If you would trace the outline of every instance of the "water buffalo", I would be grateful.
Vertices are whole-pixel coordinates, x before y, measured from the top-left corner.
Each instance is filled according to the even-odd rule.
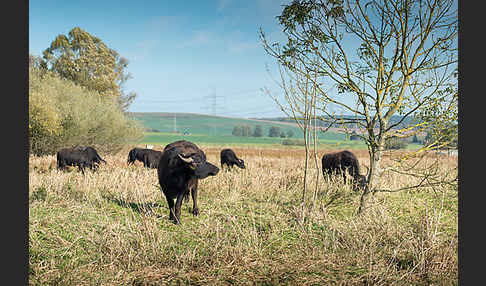
[[[193,203],[192,215],[199,215],[199,210],[197,204],[197,188],[199,179],[203,179],[209,176],[215,176],[219,171],[218,167],[206,161],[205,153],[192,142],[182,140],[168,144],[164,149],[158,167],[158,178],[161,189],[167,200],[169,209],[169,219],[175,223],[180,224],[181,205],[184,198],[188,199],[189,192],[191,192]],[[174,206],[174,199],[177,200]]]
[[[145,148],[141,148],[135,147],[129,151],[127,162],[128,165],[132,164],[137,160],[143,163],[145,167],[151,168],[155,168],[156,169],[160,160],[160,157],[162,152],[160,151]]]
[[[355,155],[351,152],[347,150],[339,152],[324,154],[322,158],[322,170],[324,176],[329,175],[342,173],[345,183],[346,181],[346,169],[353,178],[356,184],[354,184],[354,189],[357,190],[357,188],[363,188],[366,183],[366,176],[359,174],[359,163]]]
[[[231,168],[235,165],[242,169],[246,169],[245,168],[244,160],[237,158],[237,157],[233,150],[229,149],[223,149],[220,154],[221,162],[221,168],[223,168],[223,165],[227,165],[230,169]]]
[[[132,164],[137,160],[141,162],[143,162],[143,154],[146,153],[142,150],[148,150],[146,149],[135,147],[129,151],[127,162],[128,165]]]
[[[94,148],[90,146],[86,147],[82,146],[77,146],[70,148],[63,148],[57,152],[57,169],[63,170],[67,168],[67,166],[78,166],[79,171],[81,171],[84,175],[84,168],[88,167],[93,170],[97,168],[99,163],[103,162],[106,163],[106,161],[102,159]]]
[[[106,164],[106,161],[100,157],[100,156],[96,150],[93,147],[89,146],[85,147],[81,146],[76,146],[75,149],[82,150],[83,150],[87,153],[89,160],[93,162],[93,167],[97,168],[100,163],[102,162]]]
[[[162,155],[162,152],[160,151],[148,149],[145,149],[142,158],[143,158],[142,162],[143,162],[145,167],[157,169]]]

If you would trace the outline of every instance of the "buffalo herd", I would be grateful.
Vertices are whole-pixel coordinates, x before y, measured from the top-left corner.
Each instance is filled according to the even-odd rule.
[[[167,201],[169,209],[169,219],[176,224],[180,224],[181,206],[183,200],[188,202],[190,193],[193,203],[192,214],[197,216],[199,212],[197,201],[198,180],[217,175],[220,168],[207,161],[205,153],[194,143],[184,140],[169,143],[162,151],[142,148],[132,148],[128,154],[127,164],[130,165],[137,161],[143,162],[144,167],[156,169],[161,190]],[[359,174],[359,163],[356,157],[352,152],[345,150],[339,152],[324,154],[322,158],[322,171],[324,176],[337,175],[341,173],[346,183],[346,171],[350,174],[353,180],[353,189],[357,190],[364,187],[367,181],[366,176]],[[106,163],[92,146],[76,146],[69,148],[63,148],[57,152],[57,168],[64,171],[69,166],[77,167],[83,174],[86,166],[95,172],[101,162]],[[237,157],[234,151],[230,149],[223,149],[220,154],[221,164],[221,170],[225,164],[229,171],[235,165],[242,169],[246,168],[243,159]]]

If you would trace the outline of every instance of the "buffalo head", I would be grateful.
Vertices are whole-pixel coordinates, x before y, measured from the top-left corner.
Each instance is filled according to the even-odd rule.
[[[237,162],[237,166],[243,169],[245,169],[245,167],[244,160],[242,159],[238,159]]]
[[[206,161],[200,153],[194,153],[186,155],[179,153],[178,156],[188,169],[190,169],[198,179],[203,179],[209,176],[215,176],[219,171],[218,167]]]

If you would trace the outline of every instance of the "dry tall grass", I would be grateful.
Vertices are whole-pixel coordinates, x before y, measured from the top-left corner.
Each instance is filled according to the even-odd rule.
[[[29,229],[29,280],[31,285],[164,285],[168,284],[215,285],[456,285],[458,281],[457,236],[457,190],[448,188],[422,189],[391,193],[376,193],[372,210],[359,218],[355,216],[360,196],[338,178],[326,183],[320,177],[317,203],[304,224],[298,223],[303,174],[303,149],[233,148],[237,155],[245,160],[248,169],[234,169],[200,181],[198,201],[201,215],[194,217],[189,212],[192,203],[183,204],[180,227],[169,222],[167,204],[158,187],[156,169],[145,169],[138,161],[134,167],[125,165],[129,148],[116,155],[100,155],[108,162],[95,173],[62,172],[55,170],[55,156],[31,157],[29,161],[29,188],[30,206]],[[391,188],[407,183],[409,179],[395,176],[381,178],[380,184]],[[220,148],[201,146],[209,161],[218,165]],[[444,156],[441,166],[455,166],[458,160]],[[360,162],[367,164],[367,151],[355,151]],[[315,190],[312,182],[308,190]]]

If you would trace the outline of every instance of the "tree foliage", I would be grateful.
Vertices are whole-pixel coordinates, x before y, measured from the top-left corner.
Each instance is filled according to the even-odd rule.
[[[290,128],[287,132],[287,137],[290,138],[294,136],[294,131],[291,129]]]
[[[264,135],[263,130],[261,125],[256,125],[254,129],[253,136],[254,137],[262,137]]]
[[[123,85],[131,76],[126,70],[128,64],[128,60],[118,54],[115,50],[110,48],[99,38],[89,33],[78,27],[74,27],[67,35],[61,34],[57,36],[47,49],[43,51],[44,66],[53,72],[57,73],[60,77],[74,82],[79,85],[87,88],[88,90],[95,91],[102,95],[109,95],[118,97],[122,97],[120,104],[125,108],[136,96],[134,92],[126,94],[123,90]]]
[[[269,131],[268,136],[271,137],[279,137],[280,135],[280,127],[278,126],[271,126],[269,129]]]
[[[319,110],[321,114],[320,119],[331,124],[337,123],[343,126],[351,124],[363,130],[362,137],[369,148],[370,162],[366,188],[363,192],[358,213],[367,207],[369,195],[380,188],[374,184],[385,169],[380,164],[385,147],[385,139],[397,134],[402,137],[429,129],[440,134],[440,138],[452,137],[442,133],[457,125],[457,49],[458,22],[456,0],[389,0],[385,1],[361,0],[295,0],[283,7],[282,13],[277,18],[286,37],[285,43],[269,42],[262,29],[260,35],[265,51],[277,60],[282,81],[279,85],[284,90],[287,107],[274,98],[281,107],[292,113],[302,107],[309,111],[308,105]],[[397,127],[407,119],[416,116],[418,120],[397,131]],[[308,92],[317,94],[319,98],[315,103],[308,101]],[[392,115],[401,115],[399,122],[391,122]],[[344,118],[346,113],[355,117]]]
[[[250,126],[246,124],[242,124],[244,125],[237,125],[233,127],[232,135],[235,136],[240,136],[247,137],[252,135]]]
[[[120,109],[115,97],[101,95],[94,91],[90,91],[68,80],[61,78],[58,74],[31,66],[29,70],[29,144],[30,152],[36,155],[53,154],[61,148],[76,145],[93,145],[102,152],[114,153],[127,144],[135,142],[143,137],[142,126],[136,121],[127,117]]]

